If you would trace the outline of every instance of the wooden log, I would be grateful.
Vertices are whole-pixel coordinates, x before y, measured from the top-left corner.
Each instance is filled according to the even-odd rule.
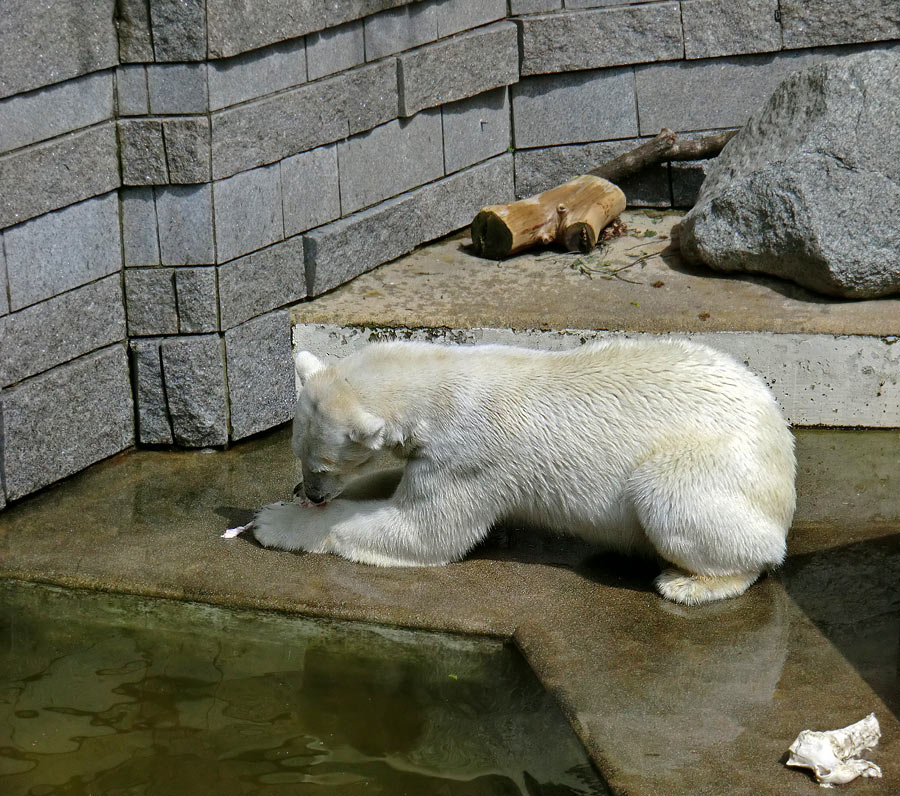
[[[605,179],[591,175],[581,175],[568,182],[537,195],[505,205],[494,205],[483,208],[476,216],[471,225],[472,244],[478,255],[494,259],[500,259],[539,244],[558,243],[573,251],[587,252],[593,248],[602,229],[625,209],[625,196],[617,186]]]

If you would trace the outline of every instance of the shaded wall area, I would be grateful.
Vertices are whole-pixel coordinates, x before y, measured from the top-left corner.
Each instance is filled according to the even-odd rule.
[[[612,0],[264,0],[55,0],[40,4],[0,1],[0,506],[132,445],[221,446],[288,420],[293,395],[287,310],[419,245],[465,226],[480,207],[545,189],[620,153],[665,125],[689,135],[739,126],[790,70],[874,46],[896,47],[900,32],[895,3],[851,1],[836,12],[826,0],[659,0],[634,4]],[[704,164],[664,165],[623,186],[632,205],[689,206],[702,179]]]

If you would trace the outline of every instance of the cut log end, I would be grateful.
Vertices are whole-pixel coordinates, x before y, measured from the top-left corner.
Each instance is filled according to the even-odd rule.
[[[474,251],[480,256],[491,259],[501,259],[508,254],[512,247],[513,241],[513,234],[505,222],[492,210],[485,208],[477,214],[471,225],[471,235]]]
[[[598,234],[600,230],[595,231],[587,222],[577,222],[565,228],[561,242],[567,251],[578,251],[582,253],[587,253],[591,251],[596,244]]]

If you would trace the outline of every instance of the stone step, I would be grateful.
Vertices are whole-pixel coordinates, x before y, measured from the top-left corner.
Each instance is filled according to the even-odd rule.
[[[439,241],[368,273],[322,297],[296,306],[292,312],[293,346],[327,356],[343,356],[367,342],[388,339],[426,340],[444,343],[503,343],[550,350],[567,349],[606,335],[671,335],[695,340],[732,354],[766,379],[793,426],[900,427],[900,298],[861,301],[839,300],[813,294],[789,282],[763,276],[718,274],[682,263],[672,239],[680,215],[670,211],[627,211],[622,217],[629,231],[587,255],[542,250],[497,262],[475,257],[465,233]]]

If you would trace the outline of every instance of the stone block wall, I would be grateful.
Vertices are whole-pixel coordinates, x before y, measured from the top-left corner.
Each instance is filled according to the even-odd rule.
[[[114,69],[118,61],[118,40],[114,17],[114,0],[74,0],[70,2],[26,3],[0,0],[0,506],[134,444],[134,428],[123,292],[118,190],[120,185]]]
[[[308,0],[51,0],[42,4],[0,0],[0,506],[134,444],[218,447],[289,419],[293,394],[287,310],[421,244],[465,226],[481,206],[541,191],[624,151],[665,125],[691,136],[741,125],[788,71],[871,46],[895,47],[900,34],[896,2],[851,0],[836,8],[827,0]],[[661,167],[623,185],[632,204],[689,206],[703,176],[703,163]]]

